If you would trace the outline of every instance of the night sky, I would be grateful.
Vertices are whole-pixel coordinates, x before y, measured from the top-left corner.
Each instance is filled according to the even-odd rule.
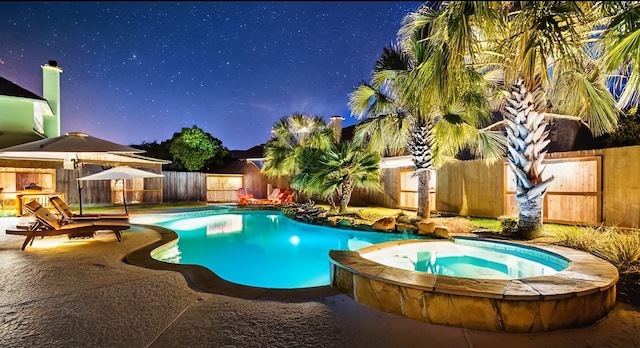
[[[269,140],[271,126],[279,119],[295,112],[321,116],[328,122],[332,115],[345,116],[345,125],[355,124],[347,106],[348,95],[360,81],[367,80],[374,65],[384,46],[394,41],[403,17],[420,6],[421,2],[131,2],[1,2],[0,9],[0,76],[42,96],[42,65],[55,59],[63,70],[61,77],[61,133],[80,131],[101,138],[127,145],[166,140],[184,127],[198,126],[218,139],[230,150],[243,150]]]

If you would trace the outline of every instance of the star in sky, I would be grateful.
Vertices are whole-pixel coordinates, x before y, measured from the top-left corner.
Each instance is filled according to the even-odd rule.
[[[271,126],[281,118],[297,112],[321,116],[328,122],[331,115],[345,116],[345,125],[355,124],[347,105],[348,95],[361,81],[368,80],[372,69],[384,46],[394,41],[404,16],[420,7],[423,2],[331,2],[4,2],[0,4],[0,43],[0,75],[39,95],[42,91],[42,74],[40,66],[56,59],[63,70],[61,77],[61,132],[79,131],[122,144],[138,144],[169,139],[182,128],[196,125],[220,140],[229,149],[246,149],[269,140]]]

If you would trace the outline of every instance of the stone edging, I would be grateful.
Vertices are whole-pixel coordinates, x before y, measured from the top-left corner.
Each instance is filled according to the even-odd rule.
[[[561,255],[570,261],[568,268],[554,275],[508,280],[474,279],[442,276],[390,267],[362,257],[360,253],[408,243],[428,243],[433,241],[417,240],[403,240],[383,243],[356,251],[331,251],[332,285],[358,302],[368,305],[379,310],[434,324],[444,325],[491,331],[526,332],[549,331],[588,325],[604,317],[615,305],[615,285],[618,279],[618,271],[613,265],[590,254],[567,248],[549,245],[538,245],[534,247]],[[525,242],[507,242],[494,240],[496,242],[533,247]]]

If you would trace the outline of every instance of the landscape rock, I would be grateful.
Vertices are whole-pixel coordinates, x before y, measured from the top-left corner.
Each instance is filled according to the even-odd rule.
[[[399,232],[407,232],[413,234],[417,233],[417,229],[416,225],[408,223],[401,223],[397,221],[396,226],[396,230]]]
[[[436,224],[435,222],[421,221],[418,224],[418,234],[422,235],[427,234],[432,234],[434,233],[436,228]]]
[[[408,224],[412,222],[412,218],[407,215],[403,214],[401,214],[396,217],[396,221],[397,223],[401,223]]]
[[[350,227],[351,225],[351,221],[347,219],[342,219],[337,222],[337,226]]]
[[[434,234],[438,237],[448,239],[449,237],[448,231],[447,227],[441,226],[437,226],[436,228],[435,226]]]
[[[395,218],[391,217],[385,217],[383,218],[378,220],[371,225],[371,226],[374,230],[381,231],[395,230],[396,226],[396,222]]]

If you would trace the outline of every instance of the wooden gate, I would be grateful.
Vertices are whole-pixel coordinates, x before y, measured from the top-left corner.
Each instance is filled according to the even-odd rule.
[[[545,160],[546,167],[543,174],[544,179],[553,175],[555,178],[548,187],[543,203],[543,220],[549,222],[594,225],[599,225],[602,220],[602,156],[592,156],[577,158],[565,158]],[[506,180],[505,203],[505,213],[509,216],[517,216],[519,212],[515,196],[516,186],[513,172],[506,163],[504,167]]]
[[[239,188],[244,187],[244,176],[241,174],[206,174],[206,199],[208,203],[219,202],[237,202],[236,192]]]

